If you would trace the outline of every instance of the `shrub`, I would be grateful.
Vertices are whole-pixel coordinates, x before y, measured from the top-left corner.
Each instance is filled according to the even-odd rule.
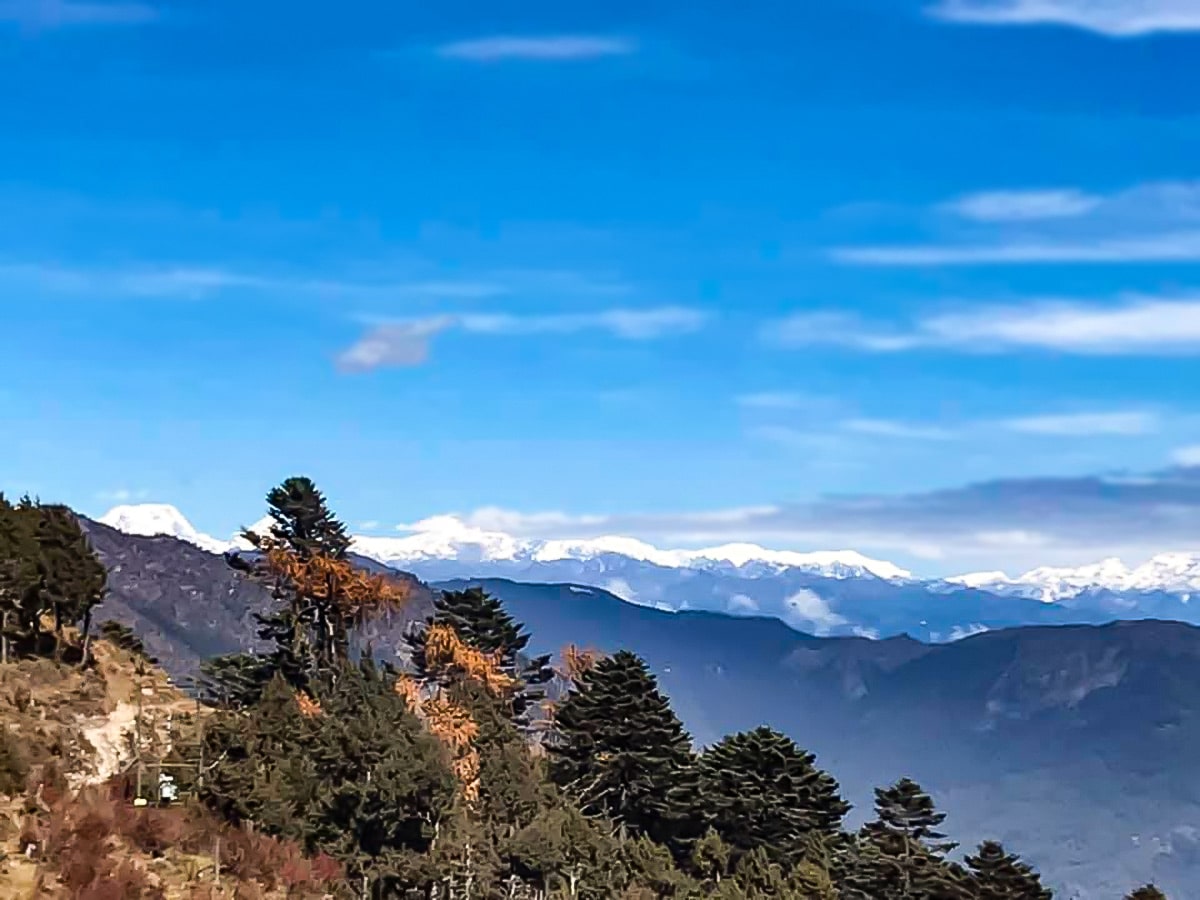
[[[0,795],[11,797],[19,795],[25,786],[29,771],[28,764],[16,738],[7,728],[0,726]]]

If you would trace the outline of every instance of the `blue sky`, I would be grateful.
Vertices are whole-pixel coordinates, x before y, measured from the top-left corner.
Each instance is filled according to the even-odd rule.
[[[799,549],[851,545],[923,570],[1019,565],[1196,546],[1200,509],[1170,491],[1084,539],[1073,524],[1050,530],[1027,493],[1069,504],[1081,484],[1186,483],[1200,459],[1200,98],[1200,0],[848,0],[820,3],[540,3],[171,3],[0,0],[0,318],[6,338],[0,406],[11,435],[0,447],[2,481],[98,514],[120,498],[168,501],[216,535],[258,517],[264,490],[289,473],[313,474],[349,522],[406,523],[443,512],[537,536],[623,528],[664,544],[746,539]],[[964,505],[952,531],[848,515],[866,503],[936,507],[950,491]],[[1000,516],[995,490],[1018,505]]]

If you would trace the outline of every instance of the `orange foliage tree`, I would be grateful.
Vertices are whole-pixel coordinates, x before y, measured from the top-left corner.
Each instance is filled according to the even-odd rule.
[[[426,648],[427,677],[423,683],[407,675],[400,675],[395,684],[395,691],[405,699],[411,709],[424,720],[430,732],[446,746],[452,757],[452,770],[458,779],[465,799],[473,806],[479,795],[479,757],[475,742],[479,734],[479,726],[467,708],[452,698],[443,685],[458,680],[480,684],[491,696],[503,699],[520,684],[514,677],[500,670],[501,654],[484,653],[464,643],[453,628],[444,624],[434,624],[428,628]]]

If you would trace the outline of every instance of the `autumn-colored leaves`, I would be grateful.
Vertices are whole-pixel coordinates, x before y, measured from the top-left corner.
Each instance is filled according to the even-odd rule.
[[[452,770],[459,781],[466,801],[473,804],[479,796],[479,757],[474,743],[479,733],[479,726],[467,709],[453,700],[442,687],[435,687],[431,696],[423,697],[427,689],[410,676],[400,675],[395,684],[395,691],[405,699],[412,711],[423,719],[430,732],[446,746],[452,757]],[[502,698],[518,686],[518,681],[499,669],[501,654],[486,654],[464,643],[452,627],[437,622],[427,627],[425,655],[430,685],[453,679],[461,679],[481,684],[493,697]]]
[[[287,584],[292,591],[317,603],[332,605],[343,620],[362,621],[399,609],[411,598],[412,590],[409,585],[382,575],[372,575],[354,567],[348,560],[321,555],[304,557],[268,538],[264,543],[266,567],[271,574]]]

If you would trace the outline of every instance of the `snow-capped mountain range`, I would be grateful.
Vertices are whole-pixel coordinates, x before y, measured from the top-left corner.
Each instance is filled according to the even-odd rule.
[[[1038,567],[1013,579],[1002,572],[975,573],[947,578],[946,582],[986,590],[997,594],[1025,596],[1051,602],[1073,597],[1090,590],[1102,589],[1120,593],[1159,591],[1186,596],[1200,589],[1200,554],[1176,553],[1159,554],[1142,564],[1131,568],[1117,558],[1107,558],[1097,563],[1073,568]]]
[[[388,565],[401,566],[434,561],[452,561],[464,563],[549,563],[567,560],[586,561],[613,556],[673,569],[735,569],[750,575],[795,568],[838,579],[870,577],[901,582],[916,580],[911,573],[886,561],[871,559],[855,551],[822,551],[807,553],[767,549],[753,544],[736,543],[695,550],[664,550],[631,537],[607,536],[583,540],[529,540],[473,527],[452,516],[436,516],[415,524],[410,535],[403,537],[354,536],[353,551]],[[164,535],[181,539],[213,553],[251,547],[238,533],[225,541],[198,531],[177,508],[165,503],[116,506],[98,520],[103,524],[129,534],[148,536]],[[253,531],[265,532],[272,526],[269,516],[248,527]]]
[[[768,577],[791,569],[828,579],[877,579],[896,584],[917,584],[921,580],[892,563],[871,558],[852,550],[805,552],[769,549],[750,543],[735,543],[695,550],[662,549],[631,537],[607,536],[588,539],[531,540],[474,527],[453,516],[435,516],[414,524],[409,535],[400,537],[354,536],[354,552],[388,565],[419,570],[435,563],[457,564],[464,574],[487,574],[498,566],[508,571],[565,562],[590,564],[590,572],[614,568],[612,562],[641,563],[664,569],[726,573],[749,579]],[[1133,568],[1114,558],[1075,568],[1039,567],[1013,578],[1002,572],[970,573],[927,583],[937,591],[968,587],[997,595],[1059,602],[1091,591],[1130,592],[1159,592],[1178,595],[1186,602],[1192,592],[1200,591],[1200,553],[1163,553]],[[237,534],[224,541],[198,531],[177,508],[163,503],[116,506],[98,521],[128,534],[173,536],[212,552],[250,548]],[[249,528],[262,532],[270,528],[271,520],[264,517]],[[467,572],[473,566],[489,571]]]

